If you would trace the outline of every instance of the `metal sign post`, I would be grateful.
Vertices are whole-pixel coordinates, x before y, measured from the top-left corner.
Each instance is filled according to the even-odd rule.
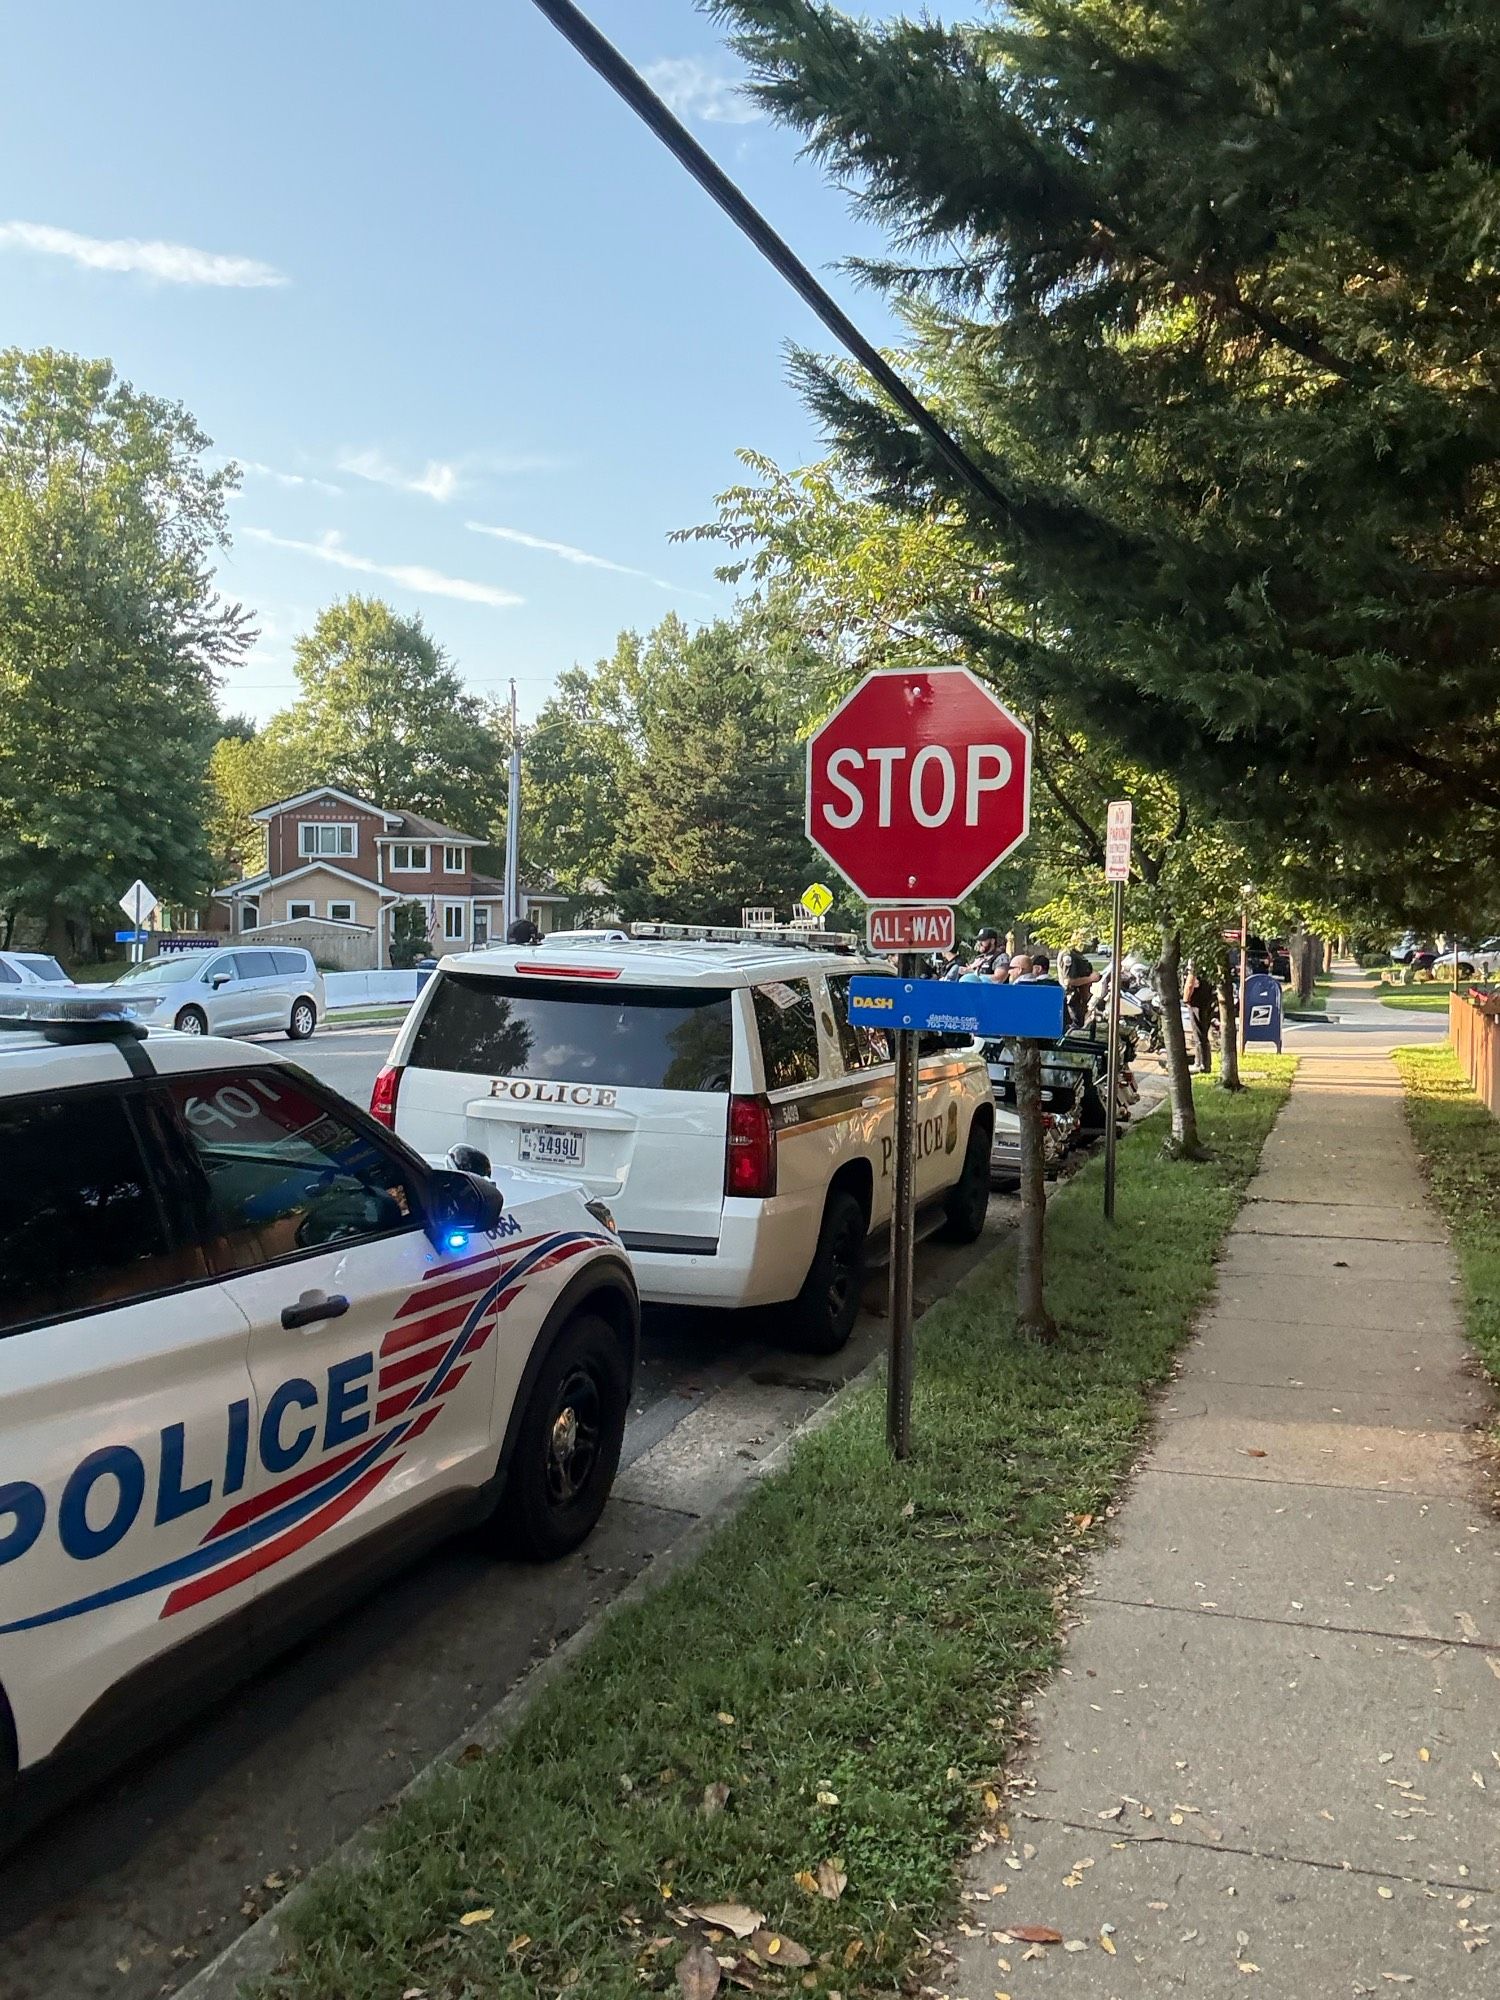
[[[119,905],[130,920],[132,930],[135,934],[130,943],[130,959],[132,963],[140,963],[144,956],[144,946],[148,933],[147,928],[159,906],[157,898],[152,890],[139,877],[119,899]]]
[[[1133,807],[1129,801],[1111,802],[1107,811],[1105,876],[1112,885],[1112,951],[1108,1022],[1108,1041],[1104,1176],[1104,1213],[1106,1220],[1114,1220],[1118,1115],[1120,1080],[1120,1032],[1123,947],[1124,889],[1129,874]]]
[[[849,1020],[855,1025],[881,1028],[894,1041],[896,1053],[896,1103],[893,1141],[887,1437],[894,1458],[909,1456],[913,1370],[912,1305],[915,1192],[915,1149],[919,1037],[924,1032],[959,1034],[989,1039],[1020,1035],[1053,1041],[1063,1032],[1064,994],[1055,982],[1003,987],[990,981],[959,984],[919,978],[920,957],[902,953],[899,977],[855,974],[849,986]]]
[[[887,1395],[887,1440],[892,1456],[900,1462],[910,1454],[913,1371],[912,1313],[915,1205],[915,1157],[919,1032],[900,1028],[893,1033],[896,1046],[894,1140],[889,1303],[889,1349]],[[914,980],[921,966],[918,956],[904,952],[898,960],[902,977]]]

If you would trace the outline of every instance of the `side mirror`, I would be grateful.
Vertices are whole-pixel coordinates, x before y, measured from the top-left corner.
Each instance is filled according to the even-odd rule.
[[[213,976],[211,983],[212,989],[216,991],[230,983],[233,975],[224,971]]]
[[[465,1249],[472,1237],[495,1233],[503,1211],[503,1198],[497,1186],[468,1172],[442,1168],[430,1176],[427,1189],[425,1228],[430,1241],[437,1250],[451,1254]]]
[[[492,1166],[489,1156],[478,1148],[463,1143],[451,1148],[446,1157],[446,1163],[449,1168],[463,1174],[479,1176],[488,1179],[492,1174]]]

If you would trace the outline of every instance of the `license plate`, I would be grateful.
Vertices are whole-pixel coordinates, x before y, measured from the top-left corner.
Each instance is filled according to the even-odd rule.
[[[583,1167],[585,1133],[581,1129],[523,1126],[520,1132],[519,1157],[520,1163],[553,1166]]]

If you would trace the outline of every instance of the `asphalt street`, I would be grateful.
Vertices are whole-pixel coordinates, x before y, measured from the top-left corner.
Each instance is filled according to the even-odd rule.
[[[866,1310],[843,1354],[814,1361],[779,1348],[767,1317],[652,1311],[643,1329],[643,1358],[616,1491],[599,1530],[576,1556],[548,1570],[500,1563],[467,1539],[438,1546],[368,1599],[63,1809],[0,1863],[0,2000],[146,2000],[187,1980],[306,1871],[371,1817],[409,1777],[451,1744],[514,1684],[715,1503],[751,1478],[756,1463],[882,1347],[884,1318]],[[313,1072],[362,1102],[395,1032],[384,1026],[320,1033],[294,1053]],[[947,1290],[1010,1228],[1015,1204],[996,1197],[981,1242],[963,1249],[928,1242],[917,1253],[918,1308]]]

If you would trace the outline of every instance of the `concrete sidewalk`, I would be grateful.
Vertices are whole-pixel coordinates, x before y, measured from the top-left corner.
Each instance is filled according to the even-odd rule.
[[[1117,1519],[1118,1539],[1097,1561],[1061,1675],[1035,1702],[1033,1741],[1007,1814],[1011,1840],[978,1853],[966,1874],[966,1922],[941,1985],[968,2000],[1065,1992],[1089,2000],[1258,1993],[1287,2000],[1406,1991],[1454,2000],[1500,1993],[1500,1529],[1470,1429],[1492,1410],[1461,1335],[1454,1262],[1419,1175],[1388,1047],[1436,1038],[1432,1024],[1381,1009],[1339,980],[1340,1025],[1289,1036],[1303,1066],[1223,1256],[1218,1294],[1166,1398],[1156,1442]],[[1002,1942],[1005,1925],[1049,1927],[1076,1947]]]

